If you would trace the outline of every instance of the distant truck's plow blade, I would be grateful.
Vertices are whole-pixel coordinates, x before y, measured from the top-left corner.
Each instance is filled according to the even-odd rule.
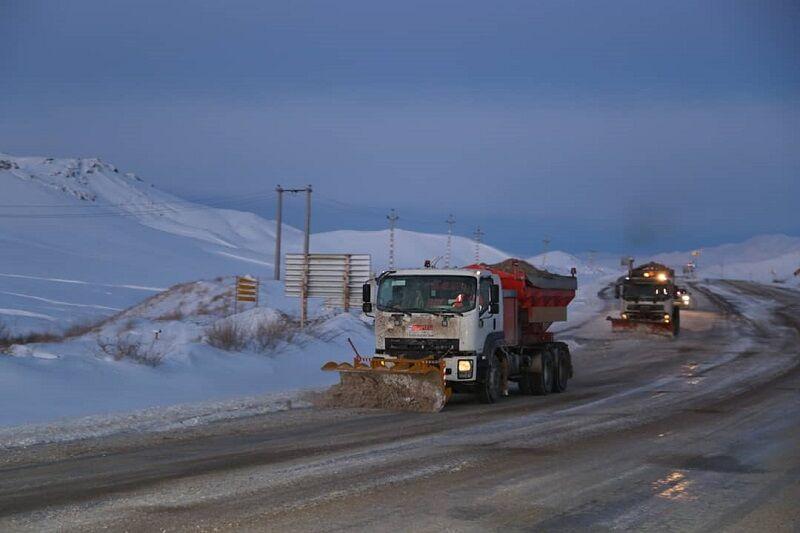
[[[649,322],[617,318],[610,318],[612,327],[612,331],[616,332],[629,331],[634,331],[671,337],[675,335],[674,328],[671,322]]]
[[[444,362],[430,359],[415,360],[403,359],[369,359],[356,357],[353,364],[330,362],[321,367],[325,371],[336,371],[340,373],[340,383],[330,388],[320,403],[327,407],[347,407],[378,408],[424,412],[438,412],[443,408],[452,391],[444,385]]]

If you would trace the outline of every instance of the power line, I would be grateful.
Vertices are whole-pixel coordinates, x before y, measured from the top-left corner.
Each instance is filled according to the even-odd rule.
[[[356,204],[335,199],[321,194],[317,194],[318,202],[325,204],[334,204],[347,210],[343,212],[354,212],[371,213],[378,217],[385,217],[385,207],[380,207],[360,204]],[[431,218],[418,216],[414,216],[415,221],[433,224],[439,223],[438,221]]]

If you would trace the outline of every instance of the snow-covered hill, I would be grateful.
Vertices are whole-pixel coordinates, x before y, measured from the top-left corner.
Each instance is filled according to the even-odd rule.
[[[38,157],[16,157],[0,154],[0,248],[0,320],[15,330],[54,330],[119,311],[166,287],[187,280],[246,273],[269,279],[272,275],[275,223],[248,212],[214,208],[186,201],[162,191],[132,173],[126,173],[99,159],[58,159]],[[375,271],[387,267],[388,231],[341,231],[312,234],[312,252],[371,253]],[[447,236],[396,230],[396,266],[418,266],[445,253]],[[474,243],[468,238],[453,236],[453,265],[474,262]],[[283,228],[283,251],[301,251],[302,232],[285,224]],[[482,260],[493,261],[504,259],[508,254],[483,244],[480,251]]]
[[[770,283],[776,280],[796,285],[799,280],[793,274],[800,266],[800,238],[777,234],[757,236],[739,243],[728,244],[700,249],[700,257],[691,257],[691,251],[665,253],[656,255],[651,259],[673,266],[678,272],[688,261],[695,261],[697,265],[697,275],[701,277],[751,280]]]

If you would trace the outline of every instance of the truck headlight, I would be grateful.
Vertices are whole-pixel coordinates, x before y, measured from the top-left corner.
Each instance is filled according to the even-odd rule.
[[[685,294],[681,296],[682,301],[685,303],[689,303],[690,299],[690,296],[687,294]]]
[[[671,319],[670,315],[668,314],[664,314],[664,320],[665,322],[669,322]]]
[[[622,319],[627,320],[628,318],[628,314],[626,313],[622,313],[621,316]]]
[[[661,272],[657,274],[657,280],[661,282],[663,282],[667,281],[667,274],[663,272]]]
[[[457,363],[457,377],[460,379],[471,379],[473,372],[473,364],[472,360],[468,359],[459,359]]]

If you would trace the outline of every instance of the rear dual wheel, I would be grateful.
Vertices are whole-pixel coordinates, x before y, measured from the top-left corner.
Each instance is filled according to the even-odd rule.
[[[570,366],[568,353],[560,349],[549,349],[544,351],[540,354],[541,360],[541,371],[537,372],[524,374],[519,384],[523,394],[532,395],[545,395],[552,392],[557,393],[564,392],[567,388],[567,383],[570,376]]]
[[[541,370],[537,372],[527,373],[523,374],[519,383],[520,389],[523,394],[530,395],[545,395],[553,390],[554,370],[554,358],[550,351],[545,350],[538,355],[541,357]]]
[[[555,366],[555,373],[553,383],[553,392],[558,393],[564,392],[567,388],[568,380],[570,377],[570,368],[569,353],[562,349],[558,349]]]

